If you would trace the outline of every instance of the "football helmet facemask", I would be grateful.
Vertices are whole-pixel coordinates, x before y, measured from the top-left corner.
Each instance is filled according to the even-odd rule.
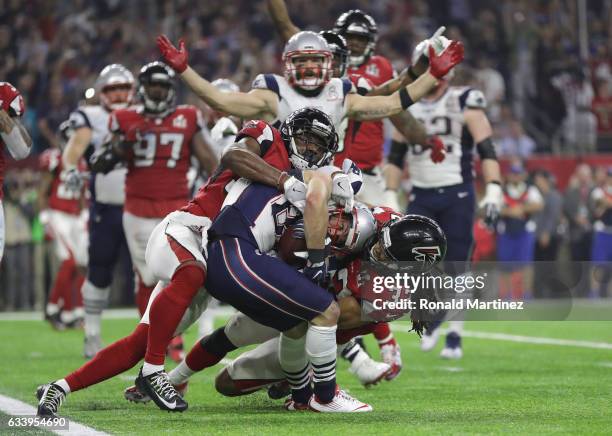
[[[283,54],[284,70],[284,75],[289,84],[298,88],[308,91],[316,90],[327,83],[331,79],[333,71],[332,66],[332,54],[328,45],[324,38],[313,32],[309,31],[303,31],[297,33],[290,38],[284,48]]]
[[[162,62],[156,61],[145,65],[141,69],[138,77],[139,83],[138,90],[138,94],[144,106],[146,112],[157,114],[163,114],[171,111],[174,107],[176,94],[175,91],[174,70]],[[158,90],[153,91],[150,85],[157,85],[165,88],[166,92]]]
[[[338,137],[331,119],[323,112],[310,106],[295,111],[283,122],[279,130],[288,150],[289,158],[294,168],[302,170],[307,169],[315,169],[330,163],[338,148]]]

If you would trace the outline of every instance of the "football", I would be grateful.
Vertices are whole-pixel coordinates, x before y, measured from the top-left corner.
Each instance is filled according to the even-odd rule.
[[[307,252],[306,241],[304,237],[304,232],[302,227],[286,227],[277,244],[277,251],[278,255],[283,261],[292,266],[299,268],[303,268],[305,265]]]

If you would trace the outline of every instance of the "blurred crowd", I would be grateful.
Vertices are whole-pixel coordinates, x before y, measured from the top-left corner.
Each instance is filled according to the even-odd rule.
[[[341,11],[361,7],[375,18],[380,29],[377,51],[391,59],[398,71],[409,64],[412,48],[442,25],[447,26],[446,36],[466,43],[466,58],[454,81],[482,89],[488,101],[488,113],[493,125],[499,155],[527,159],[535,153],[584,153],[612,151],[612,0],[441,0],[433,2],[422,0],[286,0],[294,24],[302,28],[316,30],[331,28]],[[103,66],[120,62],[135,72],[147,61],[159,59],[154,37],[163,32],[175,41],[184,36],[190,51],[190,64],[206,78],[229,77],[247,91],[257,72],[280,72],[282,47],[274,31],[263,0],[172,0],[0,0],[0,80],[10,81],[20,89],[26,101],[25,124],[33,137],[35,154],[59,145],[57,128],[77,106]],[[37,308],[42,304],[53,265],[48,259],[44,230],[37,220],[38,172],[30,170],[10,170],[5,179],[5,203],[7,247],[0,277],[0,308]],[[603,184],[602,169],[579,165],[566,192],[558,193],[553,176],[542,174],[537,185],[547,201],[562,205],[545,208],[546,218],[537,226],[562,246],[570,247],[570,257],[575,260],[588,260],[595,216],[589,196],[595,186]],[[196,98],[181,88],[179,100],[194,104]],[[118,289],[130,288],[129,279],[119,279]],[[587,30],[585,41],[580,29]],[[562,251],[554,250],[555,260]],[[586,7],[582,16],[580,4]]]
[[[456,81],[482,88],[489,102],[489,116],[494,122],[502,153],[526,157],[535,152],[548,151],[581,153],[612,148],[612,0],[505,0],[494,2],[479,0],[440,0],[432,3],[422,0],[335,0],[288,0],[287,5],[295,24],[306,29],[331,28],[337,16],[347,9],[360,8],[373,15],[379,26],[378,52],[390,58],[398,71],[408,64],[413,46],[441,25],[446,25],[448,38],[463,40],[466,46],[466,60]],[[1,0],[0,5],[0,78],[15,83],[26,97],[28,126],[35,137],[36,151],[41,151],[57,142],[55,130],[82,97],[84,89],[92,85],[96,75],[105,64],[121,62],[136,72],[143,63],[159,57],[154,42],[156,34],[165,33],[175,40],[184,36],[190,49],[191,65],[206,78],[230,77],[247,90],[254,75],[260,72],[280,71],[281,46],[271,24],[264,0],[200,1],[191,0],[158,1],[142,0]],[[586,46],[581,50],[579,3],[585,4]]]

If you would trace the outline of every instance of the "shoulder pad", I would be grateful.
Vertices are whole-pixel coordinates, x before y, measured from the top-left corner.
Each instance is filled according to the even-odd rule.
[[[487,104],[486,99],[481,90],[475,89],[470,88],[461,95],[459,99],[461,108],[464,109],[468,108],[471,109],[486,109]]]
[[[274,74],[258,74],[253,81],[251,85],[251,89],[263,89],[270,90],[276,93],[280,100],[280,90],[277,78]]]
[[[75,129],[86,127],[92,129],[91,123],[87,114],[82,108],[78,108],[78,109],[72,112],[69,117],[69,122],[72,128]]]
[[[253,120],[246,123],[241,130],[237,133],[236,141],[237,141],[245,137],[250,137],[254,139],[261,145],[265,141],[273,141],[274,137],[273,129],[270,125],[263,121],[259,120]]]

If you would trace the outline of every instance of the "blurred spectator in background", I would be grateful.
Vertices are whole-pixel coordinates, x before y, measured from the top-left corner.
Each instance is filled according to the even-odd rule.
[[[588,275],[589,268],[586,262],[590,260],[592,235],[592,225],[590,205],[590,194],[594,187],[592,171],[589,165],[582,163],[577,166],[570,180],[564,195],[563,206],[564,215],[568,223],[568,235],[570,247],[570,256],[573,281],[577,287],[577,294],[581,296],[587,296],[590,286]]]
[[[535,239],[535,224],[532,217],[543,208],[543,201],[542,196],[536,187],[527,183],[527,173],[522,163],[518,159],[513,161],[509,171],[505,176],[504,189],[504,202],[497,227],[497,260],[501,262],[500,287],[500,298],[518,300],[532,295],[531,290],[532,281],[531,266],[534,259]]]
[[[65,99],[61,83],[55,80],[49,83],[48,93],[48,97],[39,109],[38,117],[38,127],[41,137],[41,142],[34,148],[39,153],[48,148],[60,148],[60,140],[57,134],[60,124],[69,117],[71,110]]]
[[[608,80],[597,80],[595,87],[595,97],[592,103],[592,110],[597,119],[598,149],[601,151],[612,151],[612,79]]]
[[[505,99],[506,88],[504,78],[500,72],[493,67],[494,59],[486,55],[477,56],[476,67],[474,71],[474,77],[476,84],[476,88],[481,89],[484,94],[487,101],[487,115],[493,125],[497,124],[501,118],[501,106]]]
[[[536,144],[534,140],[526,134],[520,122],[516,120],[512,120],[508,124],[507,128],[497,142],[499,150],[501,156],[510,157],[517,157],[523,159],[530,157],[535,152]]]
[[[597,297],[607,295],[607,288],[610,280],[612,260],[612,166],[607,169],[606,179],[603,186],[597,187],[593,190],[591,196],[594,206],[594,217],[595,219],[591,259],[596,270],[593,275],[592,296]]]
[[[566,110],[566,115],[563,121],[562,130],[563,143],[567,151],[582,154],[586,152],[593,152],[596,150],[597,134],[597,121],[595,116],[591,110],[593,102],[594,94],[593,88],[583,69],[576,67],[573,71],[561,73],[553,77],[552,84],[560,91],[563,96]]]
[[[534,297],[549,298],[555,296],[555,292],[558,288],[555,272],[557,269],[554,263],[557,258],[559,246],[559,239],[558,230],[561,220],[563,202],[552,175],[546,171],[535,171],[533,178],[534,184],[542,195],[544,207],[535,217],[536,229],[536,243],[534,257],[535,262],[534,275]]]

